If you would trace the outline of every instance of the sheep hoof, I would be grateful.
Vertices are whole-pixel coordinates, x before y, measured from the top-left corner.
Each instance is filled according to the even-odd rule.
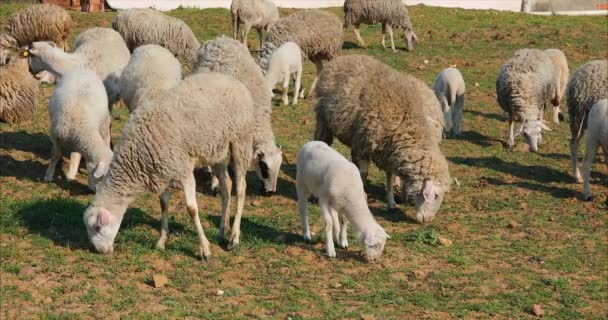
[[[50,176],[45,176],[43,181],[47,183],[51,182],[53,181],[53,177],[52,176],[48,177]]]
[[[559,121],[564,121],[564,117],[563,113],[560,112],[558,115],[558,122],[556,123],[559,123]]]
[[[576,182],[579,183],[583,183],[583,180],[581,176],[577,176],[576,178]]]
[[[592,196],[590,195],[588,195],[584,197],[584,201],[587,202],[593,201],[592,200]]]
[[[335,250],[328,250],[327,252],[327,256],[330,258],[336,258],[336,254]]]
[[[160,240],[156,243],[156,249],[163,251],[165,250],[165,242]]]
[[[219,188],[212,188],[211,190],[211,194],[214,198],[215,197],[219,194]]]
[[[239,245],[239,242],[235,242],[231,241],[228,245],[227,247],[227,251],[228,249],[229,251],[235,248]]]
[[[201,261],[205,263],[208,263],[209,262],[211,258],[211,254],[210,253],[204,254],[205,253],[201,254]]]

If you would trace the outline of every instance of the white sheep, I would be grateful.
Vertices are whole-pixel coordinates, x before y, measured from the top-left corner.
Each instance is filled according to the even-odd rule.
[[[27,60],[18,58],[14,55],[10,57],[7,51],[7,58],[8,62],[4,65],[0,66],[0,121],[11,123],[19,123],[32,118],[38,101],[39,86],[35,78],[29,73]]]
[[[15,12],[10,15],[7,20],[6,31],[0,35],[0,48],[19,47],[26,46],[37,41],[52,41],[65,50],[67,46],[66,42],[71,30],[72,19],[66,10],[56,5],[50,4],[36,4]]]
[[[461,133],[464,99],[465,95],[465,82],[459,70],[453,67],[449,67],[441,71],[437,76],[433,85],[433,89],[440,103],[442,111],[444,115],[444,121],[445,125],[444,132],[446,136],[459,136]]]
[[[379,259],[383,251],[386,241],[389,237],[382,227],[377,223],[367,205],[367,199],[357,167],[325,143],[320,141],[312,141],[303,145],[297,156],[297,171],[296,184],[298,199],[298,203],[302,224],[303,235],[306,240],[312,240],[308,220],[308,198],[312,195],[318,197],[322,218],[325,224],[326,238],[326,252],[329,258],[336,258],[334,239],[341,248],[348,248],[347,233],[348,224],[351,223],[357,233],[357,237],[365,247],[366,258],[370,261],[375,261]]]
[[[267,0],[232,0],[230,8],[233,30],[233,38],[236,40],[240,40],[246,45],[247,36],[252,26],[257,31],[261,48],[263,41],[263,31],[268,31],[271,24],[275,22],[280,18],[278,10],[275,4]],[[239,34],[239,29],[243,23],[243,26]]]
[[[271,56],[267,66],[265,77],[272,94],[272,90],[277,82],[282,82],[282,87],[283,93],[282,100],[284,105],[288,105],[288,88],[291,77],[291,74],[295,73],[295,84],[292,105],[296,105],[298,101],[298,94],[302,99],[304,95],[303,87],[301,90],[302,62],[302,54],[298,45],[293,42],[287,42],[277,49]]]
[[[585,138],[585,151],[583,161],[583,193],[585,201],[591,201],[590,179],[591,167],[597,151],[598,147],[601,147],[604,153],[606,165],[608,165],[608,99],[602,99],[593,105],[589,113],[587,128],[587,132]]]
[[[99,180],[107,171],[113,155],[110,145],[110,127],[111,119],[108,107],[107,97],[103,83],[93,71],[75,68],[63,74],[49,102],[50,126],[50,136],[53,146],[52,154],[44,181],[49,182],[53,180],[55,169],[64,152],[70,152],[70,165],[66,177],[68,181],[74,180],[77,173],[81,156],[85,157],[88,174],[88,186],[93,192]]]
[[[558,49],[548,49],[543,51],[551,60],[555,68],[555,72],[558,79],[558,83],[557,94],[558,94],[557,101],[559,104],[553,108],[553,122],[559,125],[560,118],[564,118],[563,117],[560,106],[562,98],[564,97],[564,94],[569,77],[569,71],[567,59],[562,51]]]

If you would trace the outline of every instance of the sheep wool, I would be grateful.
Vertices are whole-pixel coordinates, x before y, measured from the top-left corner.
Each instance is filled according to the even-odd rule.
[[[279,19],[279,13],[275,4],[270,1],[264,0],[232,0],[230,8],[233,30],[233,38],[241,40],[245,45],[246,43],[247,35],[252,27],[256,29],[259,37],[260,45],[261,46],[263,42],[263,31],[267,31],[271,24],[275,22]],[[238,28],[242,28],[240,32]]]
[[[568,63],[565,54],[561,50],[557,49],[548,49],[543,52],[551,59],[555,69],[555,73],[558,79],[557,98],[558,106],[555,106],[553,110],[553,122],[559,125],[559,120],[561,112],[560,104],[565,92],[567,83],[569,78],[569,72]]]
[[[22,59],[12,56],[6,65],[0,67],[0,120],[4,122],[13,123],[19,123],[28,120],[33,116],[37,102],[39,90],[38,84],[35,78],[29,73],[27,59]]]
[[[583,198],[587,201],[591,200],[592,195],[590,188],[590,181],[591,167],[597,151],[600,146],[604,152],[606,165],[608,165],[608,99],[602,99],[593,105],[589,111],[588,126],[588,131],[585,138],[585,151],[583,161]]]
[[[6,32],[0,35],[0,47],[19,47],[28,45],[33,42],[38,41],[53,41],[65,50],[67,48],[66,42],[71,30],[72,21],[70,16],[67,11],[57,5],[49,4],[37,4],[13,13],[8,18]]]

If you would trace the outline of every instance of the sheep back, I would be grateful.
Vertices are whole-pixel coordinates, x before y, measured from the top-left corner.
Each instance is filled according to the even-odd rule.
[[[70,16],[67,11],[57,5],[47,4],[37,4],[15,12],[8,17],[7,32],[17,41],[16,46],[24,46],[36,41],[52,41],[61,46],[66,40],[71,30],[72,21]]]
[[[251,23],[252,27],[257,28],[266,28],[279,19],[279,14],[278,9],[275,4],[270,1],[262,0],[233,0],[231,3],[230,10],[233,16],[237,16],[240,21]]]
[[[345,16],[344,23],[344,27],[347,28],[351,25],[358,25],[362,23],[370,25],[378,23],[385,23],[395,27],[401,27],[408,30],[413,30],[408,10],[400,0],[346,0],[344,3],[344,10]]]
[[[0,120],[4,122],[13,123],[19,123],[25,121],[33,116],[37,102],[39,88],[37,80],[29,73],[27,59],[20,59],[13,56],[5,66],[0,67]]]
[[[570,129],[573,137],[579,137],[579,132],[583,133],[587,126],[587,119],[589,111],[593,104],[602,99],[608,97],[608,60],[596,60],[585,63],[575,71],[567,85],[566,92],[566,100],[568,107],[570,125]]]
[[[558,95],[558,100],[562,101],[561,100],[564,94],[569,77],[569,72],[568,63],[565,54],[561,50],[557,49],[548,49],[544,51],[546,55],[550,58],[555,68],[556,74],[559,74],[559,83],[558,81],[559,86],[557,91]]]

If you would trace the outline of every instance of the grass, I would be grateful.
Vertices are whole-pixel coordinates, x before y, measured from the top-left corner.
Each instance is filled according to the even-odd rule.
[[[75,183],[67,183],[62,175],[50,184],[41,182],[52,150],[48,139],[48,117],[46,106],[53,87],[44,86],[34,119],[19,125],[0,124],[0,310],[2,318],[80,319],[85,318],[165,319],[181,318],[226,319],[270,318],[275,319],[446,319],[531,318],[533,304],[541,305],[548,319],[608,319],[608,239],[606,229],[608,206],[608,173],[597,158],[592,171],[594,202],[581,202],[581,188],[569,174],[568,124],[552,125],[538,154],[532,154],[519,147],[512,151],[505,148],[507,124],[495,101],[494,82],[501,64],[517,49],[524,47],[561,48],[569,59],[571,71],[590,59],[607,59],[608,53],[607,17],[532,16],[518,13],[413,6],[409,9],[420,41],[413,52],[392,53],[380,47],[380,26],[364,26],[361,33],[371,48],[365,50],[357,47],[352,30],[346,30],[343,54],[369,54],[403,72],[410,73],[430,84],[439,70],[457,63],[467,83],[463,136],[443,142],[442,148],[450,162],[451,175],[459,181],[448,195],[436,220],[426,227],[413,222],[412,203],[400,204],[398,210],[387,210],[383,199],[384,177],[377,169],[371,167],[370,209],[391,236],[381,263],[368,265],[360,257],[361,248],[352,236],[350,251],[339,250],[335,261],[324,257],[322,227],[317,206],[311,206],[312,244],[301,239],[295,197],[295,156],[300,146],[311,138],[314,122],[312,99],[304,99],[296,108],[273,105],[273,127],[287,159],[280,176],[277,195],[268,198],[258,195],[259,185],[252,173],[248,178],[250,190],[242,226],[241,247],[229,252],[216,241],[220,207],[219,199],[209,196],[205,174],[197,172],[199,203],[205,231],[212,244],[213,259],[205,265],[197,259],[197,237],[180,194],[172,195],[170,227],[172,232],[165,253],[153,249],[158,236],[160,208],[155,195],[142,196],[129,207],[111,257],[90,253],[81,215],[93,196],[86,192],[86,173],[82,172]],[[181,8],[167,13],[188,22],[201,42],[222,34],[231,34],[228,11],[223,9],[198,10]],[[93,26],[110,26],[114,12],[89,14],[70,11],[76,25],[69,41],[79,32]],[[129,114],[121,106],[114,108],[113,136],[115,143]],[[7,15],[27,5],[23,3],[0,4],[2,24]],[[170,281],[164,288],[153,288],[150,281],[155,274],[165,275]],[[306,62],[304,84],[307,89],[314,76],[314,66]],[[439,236],[451,239],[454,245],[447,247],[439,244]],[[253,48],[259,45],[253,32],[248,37]],[[348,155],[348,148],[336,143],[336,149]],[[327,9],[342,18],[341,8]],[[396,40],[398,48],[404,48],[400,35]],[[281,10],[283,16],[295,10]],[[508,227],[512,220],[520,226]]]

